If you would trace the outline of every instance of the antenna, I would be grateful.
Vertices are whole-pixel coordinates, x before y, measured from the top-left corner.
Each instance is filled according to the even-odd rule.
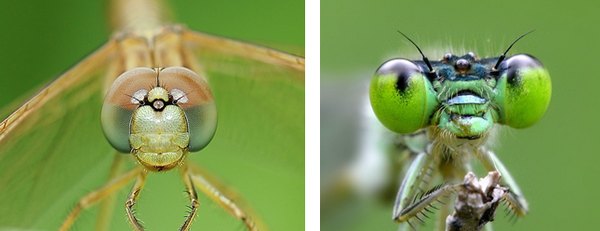
[[[422,56],[423,61],[425,62],[431,73],[435,72],[432,67],[428,59],[423,53],[419,47],[418,47],[416,43],[411,40],[410,38],[400,31],[398,29],[398,32],[411,42],[418,50]]]
[[[525,36],[535,31],[535,30],[536,29],[532,30],[523,34],[516,39],[508,48],[499,58],[498,61],[494,67],[493,70],[497,70],[498,67],[501,62],[505,59],[506,55],[507,52],[512,48],[515,43]]]

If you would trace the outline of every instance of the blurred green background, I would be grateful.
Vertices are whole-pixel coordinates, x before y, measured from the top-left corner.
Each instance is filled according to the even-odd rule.
[[[596,146],[600,127],[596,121],[599,112],[598,87],[600,80],[595,73],[600,36],[598,26],[600,22],[599,3],[595,1],[520,1],[516,0],[496,1],[401,1],[385,0],[363,1],[344,1],[322,0],[321,5],[321,139],[321,182],[356,154],[355,145],[360,126],[355,124],[360,118],[356,114],[359,97],[357,92],[366,92],[368,82],[375,70],[385,61],[394,57],[417,58],[415,48],[396,31],[400,30],[412,38],[431,60],[439,60],[446,51],[442,47],[450,47],[457,51],[473,51],[481,57],[499,56],[517,36],[533,29],[537,30],[519,41],[508,54],[526,53],[537,57],[548,69],[552,78],[553,90],[549,108],[544,117],[532,127],[520,130],[504,128],[495,151],[517,180],[530,205],[530,214],[512,226],[500,211],[493,226],[498,230],[596,230],[599,202],[595,199],[598,191],[600,153]],[[367,205],[347,204],[335,214],[321,212],[321,230],[396,230],[397,225],[391,221],[393,204],[377,201]],[[349,89],[356,92],[341,97]],[[429,219],[427,223],[432,226],[433,221]]]
[[[2,0],[0,11],[0,69],[5,70],[13,70],[7,74],[2,75],[0,89],[4,96],[0,98],[0,105],[5,105],[15,97],[40,85],[41,82],[52,80],[106,42],[110,35],[106,21],[105,2],[100,0],[82,1],[59,0],[50,2],[38,1],[34,3]],[[304,1],[290,1],[284,3],[272,0],[228,2],[213,1],[173,0],[169,2],[173,10],[176,20],[194,30],[273,47],[303,55],[304,39]]]
[[[0,78],[0,91],[3,95],[0,99],[0,108],[5,106],[20,96],[32,94],[42,86],[58,76],[106,42],[110,35],[105,22],[105,4],[101,1],[74,1],[61,0],[49,2],[38,1],[34,4],[30,2],[1,1],[0,16],[0,69],[5,71]],[[183,0],[170,2],[177,20],[194,30],[271,47],[300,55],[304,55],[304,1],[238,1],[232,2]],[[196,154],[192,157],[200,165],[236,190],[254,193],[241,195],[249,200],[280,201],[285,198],[295,198],[295,201],[285,204],[287,212],[266,208],[253,208],[268,212],[258,214],[269,218],[268,226],[277,230],[304,230],[304,157],[299,155],[289,158],[283,154],[268,160],[273,163],[262,163],[266,157],[250,156],[236,160],[224,153],[210,152],[206,155]],[[183,223],[187,203],[183,193],[184,188],[178,170],[162,174],[151,174],[140,198],[139,209],[157,207],[156,212],[142,212],[140,217],[151,230],[162,230],[155,223],[160,223],[173,230]],[[242,224],[231,217],[213,202],[200,198],[201,210],[193,227],[214,230],[243,230]],[[118,197],[114,221],[128,226],[122,206],[130,186],[125,186]],[[270,182],[257,182],[249,180],[262,174],[269,174],[284,180],[288,183],[270,187]],[[280,163],[278,167],[289,171],[278,172],[263,166],[276,165],[279,157],[291,163]],[[164,210],[159,203],[170,203],[177,200],[177,210]],[[80,221],[92,223],[95,218],[92,211],[92,215],[82,216]],[[112,158],[108,156],[102,164],[107,165]],[[293,210],[294,216],[281,217]],[[159,182],[170,182],[166,186]],[[91,184],[99,186],[100,182]],[[255,170],[250,174],[245,172]],[[76,225],[72,230],[78,230]]]

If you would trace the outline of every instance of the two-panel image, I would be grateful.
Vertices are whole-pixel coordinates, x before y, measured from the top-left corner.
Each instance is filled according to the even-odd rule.
[[[374,230],[595,230],[598,203],[596,197],[599,156],[595,146],[599,129],[595,56],[599,51],[597,3],[522,1],[495,2],[343,1],[282,1],[98,0],[83,2],[61,0],[46,3],[4,2],[0,16],[0,81],[0,219],[0,231],[49,230],[206,230],[294,231],[299,230],[347,231]]]

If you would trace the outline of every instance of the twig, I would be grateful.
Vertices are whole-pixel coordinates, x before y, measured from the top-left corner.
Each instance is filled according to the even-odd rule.
[[[455,209],[454,213],[446,218],[446,231],[479,231],[489,222],[494,220],[497,208],[499,204],[507,193],[509,192],[509,188],[500,187],[498,184],[502,175],[496,171],[492,171],[484,178],[478,180],[474,173],[470,172],[466,175],[461,188],[458,192],[457,198],[455,202]]]

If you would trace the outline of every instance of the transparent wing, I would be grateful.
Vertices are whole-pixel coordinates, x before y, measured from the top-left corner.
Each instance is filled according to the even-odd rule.
[[[99,115],[102,101],[101,88],[105,68],[115,55],[116,44],[108,43],[53,82],[17,110],[0,124],[0,169],[0,205],[0,229],[31,230],[41,230],[56,229],[75,201],[88,190],[95,188],[97,183],[105,179],[113,153],[112,148],[105,142],[100,128]]]
[[[260,47],[192,32],[184,32],[186,45],[197,57],[197,65],[207,74],[219,111],[219,122],[216,135],[211,144],[204,150],[191,154],[189,160],[203,167],[222,182],[225,188],[243,197],[238,199],[242,205],[249,204],[256,213],[250,215],[253,220],[262,219],[271,230],[304,230],[304,80],[303,59]],[[105,71],[115,53],[115,45],[110,43],[74,67],[43,90],[0,125],[0,204],[0,229],[31,230],[55,230],[82,196],[106,182],[115,152],[102,135],[99,117],[103,99],[102,88]],[[145,222],[145,226],[154,230],[172,230],[177,228],[188,210],[183,182],[176,170],[161,174],[151,174],[139,199],[137,214]],[[199,230],[240,230],[242,224],[204,196],[200,195],[200,208],[193,228]],[[129,185],[114,196],[114,210],[110,221],[112,230],[126,230],[131,228],[125,218],[124,204]],[[93,230],[96,223],[99,205],[81,214],[71,230]],[[127,170],[136,164],[132,161],[128,161]]]
[[[215,137],[206,149],[190,155],[190,159],[202,166],[226,184],[235,188],[254,209],[270,230],[304,230],[304,107],[304,59],[261,47],[195,32],[187,31],[183,36],[188,48],[192,49],[207,76],[214,95],[219,116],[219,120]],[[194,227],[204,227],[205,217],[200,213]],[[208,229],[222,230],[221,226],[215,226]]]

